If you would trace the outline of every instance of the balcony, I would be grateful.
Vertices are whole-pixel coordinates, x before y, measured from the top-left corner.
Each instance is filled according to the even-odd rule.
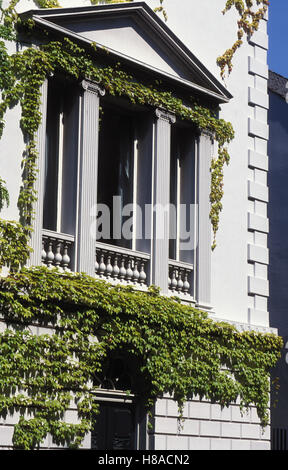
[[[103,243],[97,242],[95,250],[95,277],[116,284],[129,285],[141,290],[147,290],[151,282],[151,260],[149,254]],[[47,266],[49,269],[56,268],[63,272],[69,272],[74,271],[74,259],[75,237],[70,235],[46,230],[42,230],[42,265]],[[190,264],[169,259],[168,296],[178,296],[182,301],[194,302],[194,267]]]
[[[181,262],[174,260],[169,260],[169,272],[168,285],[169,293],[180,297],[181,299],[189,301],[193,301],[194,281],[194,269],[193,265],[187,263]]]
[[[146,290],[150,282],[149,283],[150,259],[150,255],[145,253],[126,249],[102,243],[96,243],[96,251],[95,272],[96,278],[104,279],[116,283],[120,282],[125,285],[132,285],[138,288]]]

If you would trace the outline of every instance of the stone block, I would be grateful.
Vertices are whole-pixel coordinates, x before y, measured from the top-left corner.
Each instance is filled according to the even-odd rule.
[[[212,437],[216,436],[220,436],[221,429],[221,425],[220,422],[212,421],[201,421],[200,424],[200,435],[203,436],[210,436]]]
[[[229,439],[211,439],[211,450],[231,450],[231,440]]]

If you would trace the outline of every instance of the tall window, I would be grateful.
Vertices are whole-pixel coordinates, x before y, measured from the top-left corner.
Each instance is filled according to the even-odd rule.
[[[133,112],[106,103],[103,107],[100,122],[98,168],[98,194],[97,199],[98,205],[105,204],[109,209],[109,226],[100,227],[101,236],[100,241],[135,250],[149,251],[150,245],[145,239],[145,225],[144,220],[145,204],[151,204],[152,132],[152,121],[147,113]]]
[[[79,110],[78,99],[78,93],[76,87],[70,85],[65,82],[65,85],[55,79],[49,80],[48,93],[47,117],[46,132],[45,175],[43,223],[43,228],[54,231],[75,235],[76,217],[77,179],[78,133]]]
[[[195,238],[195,226],[196,212],[195,204],[196,198],[195,194],[196,190],[196,183],[195,144],[195,139],[192,129],[187,127],[181,127],[174,125],[171,129],[171,144],[170,167],[170,229],[169,258],[172,259],[193,264],[194,262]]]

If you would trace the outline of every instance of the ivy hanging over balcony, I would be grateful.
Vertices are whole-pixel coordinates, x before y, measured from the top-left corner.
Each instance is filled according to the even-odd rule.
[[[78,447],[91,427],[98,408],[92,393],[96,391],[95,375],[101,374],[104,362],[116,353],[125,352],[126,357],[134,358],[139,363],[139,370],[135,371],[143,379],[141,389],[132,391],[140,395],[149,410],[157,398],[168,392],[178,403],[180,412],[186,400],[198,396],[220,404],[223,408],[239,399],[241,410],[255,404],[263,427],[268,423],[269,392],[269,372],[279,358],[282,339],[274,335],[249,332],[240,333],[231,325],[209,319],[205,313],[163,296],[153,286],[146,294],[129,287],[118,287],[82,274],[62,274],[46,268],[34,268],[0,279],[0,310],[9,327],[0,334],[0,415],[4,416],[8,413],[18,410],[20,417],[14,431],[13,443],[16,448],[32,449],[41,444],[49,431],[55,443]],[[72,405],[78,410],[79,424],[65,424],[65,413]],[[40,327],[42,334],[33,334],[35,327]]]

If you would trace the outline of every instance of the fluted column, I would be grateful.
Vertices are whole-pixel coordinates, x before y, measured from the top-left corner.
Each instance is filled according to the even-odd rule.
[[[198,306],[207,310],[211,309],[211,257],[212,231],[210,217],[209,215],[211,206],[210,201],[211,177],[210,167],[211,167],[213,140],[212,134],[202,130],[198,139],[198,235],[197,258],[196,281],[196,294]]]
[[[168,293],[168,284],[169,270],[168,266],[169,254],[169,214],[170,192],[170,166],[171,126],[176,120],[174,115],[157,108],[156,113],[155,143],[154,166],[154,190],[153,205],[154,209],[153,214],[153,232],[152,283],[161,288],[161,292]]]
[[[81,272],[85,272],[91,276],[95,276],[95,252],[96,232],[94,238],[90,229],[93,222],[92,209],[96,208],[97,200],[97,182],[98,160],[99,112],[99,95],[103,96],[105,92],[96,84],[87,80],[83,80],[81,84],[84,91],[81,100],[81,108],[82,112],[81,121],[81,138],[79,188],[78,232],[77,249],[77,271]]]
[[[43,216],[44,181],[45,155],[46,124],[47,106],[48,84],[47,78],[42,85],[41,90],[41,102],[39,110],[42,116],[41,124],[38,129],[36,138],[38,155],[37,168],[37,176],[34,187],[37,195],[37,199],[34,205],[34,218],[32,222],[31,246],[33,250],[27,264],[30,266],[41,266],[42,238]]]

